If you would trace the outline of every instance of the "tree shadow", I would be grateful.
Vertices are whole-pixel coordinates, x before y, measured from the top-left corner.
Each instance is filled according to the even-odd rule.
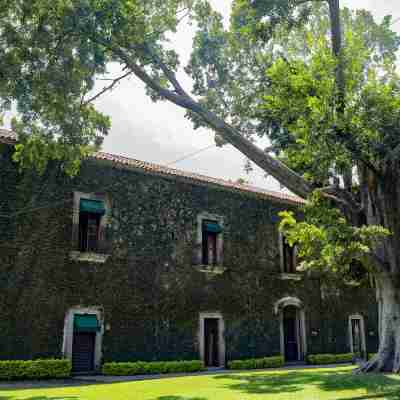
[[[171,395],[173,396],[163,396],[155,398],[154,400],[207,400],[206,398],[202,397],[187,397],[177,396]]]
[[[268,373],[223,375],[215,376],[214,379],[224,379],[228,381],[234,381],[224,385],[225,388],[242,392],[248,394],[263,394],[294,393],[302,391],[308,385],[313,386],[318,390],[339,393],[345,391],[364,389],[367,394],[356,397],[352,397],[352,399],[362,400],[383,398],[393,400],[400,400],[400,379],[381,374],[355,375],[350,371],[340,371],[334,370],[322,371],[308,370],[306,371],[293,371],[274,373],[275,372]]]
[[[228,389],[241,391],[248,394],[268,394],[291,393],[302,391],[307,384],[314,384],[322,378],[326,374],[331,373],[327,371],[321,371],[318,375],[318,379],[314,374],[306,373],[308,372],[302,373],[298,371],[289,371],[286,373],[261,373],[254,374],[220,375],[215,377],[215,379],[224,379],[238,381],[234,383],[224,385]]]
[[[352,400],[377,399],[381,398],[393,400],[400,400],[400,379],[397,379],[393,376],[381,374],[373,374],[355,375],[350,373],[340,376],[333,375],[319,384],[319,388],[325,391],[338,392],[346,390],[366,389],[367,394],[352,398]],[[343,400],[346,398],[340,399],[337,400]]]
[[[52,397],[46,396],[34,396],[32,397],[24,397],[24,400],[80,400],[80,398],[75,396],[50,396]],[[18,399],[14,396],[0,396],[0,400],[16,400]]]

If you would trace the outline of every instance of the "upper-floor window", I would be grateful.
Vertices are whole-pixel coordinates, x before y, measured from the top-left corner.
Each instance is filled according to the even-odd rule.
[[[208,272],[222,268],[223,262],[223,238],[224,234],[223,229],[224,228],[223,217],[219,215],[208,213],[210,212],[202,212],[197,215],[196,234],[196,244],[193,250],[193,264],[197,266],[205,266],[204,270]]]
[[[101,220],[105,213],[105,209],[104,202],[100,200],[86,199],[82,198],[80,199],[79,218],[79,250],[82,252],[97,252],[99,249]]]
[[[220,261],[219,259],[218,242],[218,237],[222,232],[222,228],[217,221],[209,220],[203,220],[202,223],[202,265],[218,265]]]
[[[281,268],[283,273],[293,274],[297,272],[297,250],[295,245],[291,246],[283,235],[280,235],[281,255]]]

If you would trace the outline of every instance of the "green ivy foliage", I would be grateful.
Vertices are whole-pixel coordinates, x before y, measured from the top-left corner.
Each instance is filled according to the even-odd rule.
[[[309,364],[316,365],[332,364],[341,363],[349,363],[353,362],[355,355],[352,353],[345,353],[343,354],[318,354],[310,355],[307,357],[307,361]]]
[[[262,369],[267,368],[278,368],[284,366],[284,357],[280,356],[273,356],[275,357],[270,357],[258,358],[242,360],[233,360],[228,362],[228,368],[234,370]]]
[[[190,361],[167,361],[145,362],[140,361],[132,362],[113,362],[105,363],[102,368],[103,375],[127,376],[134,375],[157,374],[179,373],[183,372],[187,373],[192,372],[196,372],[205,370],[203,362],[196,360]]]
[[[69,377],[71,372],[71,361],[64,359],[45,359],[41,360],[0,360],[0,380],[24,380],[29,379],[33,380],[38,379],[65,378]]]

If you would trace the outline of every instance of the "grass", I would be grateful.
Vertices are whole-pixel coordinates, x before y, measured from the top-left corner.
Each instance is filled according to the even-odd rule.
[[[119,383],[40,388],[31,389],[15,388],[2,389],[0,384],[0,400],[153,400],[292,400],[358,400],[387,399],[391,400],[400,399],[400,376],[388,375],[372,375],[356,376],[351,373],[351,367],[341,367],[332,369],[316,369],[246,372],[173,378]]]

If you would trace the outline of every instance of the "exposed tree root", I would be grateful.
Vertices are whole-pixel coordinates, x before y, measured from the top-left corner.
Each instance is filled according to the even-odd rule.
[[[393,360],[387,357],[383,358],[378,354],[370,360],[361,364],[358,368],[354,370],[354,374],[375,373],[379,373],[383,372],[390,373],[400,373],[399,365],[395,366]]]

